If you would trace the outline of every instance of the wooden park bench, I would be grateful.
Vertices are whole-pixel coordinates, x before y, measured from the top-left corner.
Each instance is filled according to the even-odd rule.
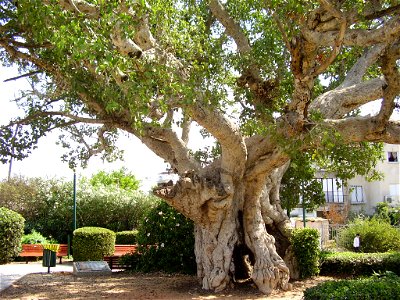
[[[43,248],[41,244],[22,244],[22,250],[20,254],[18,255],[21,257],[26,257],[26,263],[28,263],[30,257],[43,257]],[[60,244],[59,249],[57,252],[57,256],[60,260],[59,264],[62,264],[62,257],[68,255],[68,245],[66,244]]]
[[[128,266],[121,264],[120,264],[119,260],[121,257],[123,255],[136,252],[137,248],[137,245],[115,245],[115,250],[113,255],[111,256],[105,256],[104,259],[108,264],[111,270],[112,269],[126,269]]]

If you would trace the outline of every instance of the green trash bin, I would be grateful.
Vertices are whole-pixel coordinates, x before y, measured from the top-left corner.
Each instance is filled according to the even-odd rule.
[[[43,259],[42,263],[43,267],[48,267],[48,273],[50,273],[50,267],[55,267],[56,265],[56,261],[57,257],[56,255],[57,253],[51,250],[47,249],[43,249]]]

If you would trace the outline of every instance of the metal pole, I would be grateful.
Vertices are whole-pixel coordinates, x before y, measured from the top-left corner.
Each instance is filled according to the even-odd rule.
[[[76,174],[74,171],[73,182],[73,232],[76,228],[77,223],[76,220],[76,210],[77,206],[76,201]]]
[[[304,191],[303,192],[304,187],[302,183],[301,185],[302,201],[303,218],[303,228],[306,228],[306,211],[305,206]]]

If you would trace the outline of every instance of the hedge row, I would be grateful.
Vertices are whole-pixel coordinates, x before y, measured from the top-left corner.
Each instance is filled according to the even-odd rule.
[[[305,300],[359,300],[366,299],[393,300],[400,299],[400,277],[388,274],[388,276],[373,276],[369,278],[363,278],[355,280],[342,280],[330,281],[319,284],[316,286],[305,290],[303,298]]]
[[[400,275],[400,252],[376,253],[360,253],[348,252],[328,253],[326,252],[321,254],[320,263],[320,275],[345,275],[354,276],[371,275],[377,272],[391,271],[399,275]]]

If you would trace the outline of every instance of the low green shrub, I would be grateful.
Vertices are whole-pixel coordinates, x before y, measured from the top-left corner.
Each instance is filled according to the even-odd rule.
[[[26,234],[22,236],[22,244],[48,244],[52,242],[49,240],[40,233],[34,230],[31,230],[33,231],[29,234]]]
[[[324,252],[321,254],[320,263],[321,275],[336,275],[359,276],[365,275],[367,276],[371,275],[375,272],[380,272],[391,271],[399,275],[400,275],[400,252],[376,253],[364,253],[344,252],[330,253]]]
[[[298,263],[299,267],[300,274],[300,278],[306,278],[314,276],[319,274],[319,233],[317,229],[307,228],[302,229],[296,229],[292,232],[291,241],[293,247],[294,253]]]
[[[112,231],[105,228],[95,227],[84,227],[76,229],[73,233],[73,255],[74,261],[96,261],[103,260],[103,256],[109,256],[113,254],[115,249],[115,233]]]
[[[400,277],[392,274],[389,274],[385,276],[374,276],[367,278],[363,278],[355,280],[346,280],[328,281],[311,288],[306,289],[304,292],[303,300],[355,300],[366,299],[393,300],[400,299]]]
[[[177,272],[192,274],[196,273],[196,264],[194,250],[194,227],[193,222],[186,218],[165,202],[161,201],[147,214],[139,228],[139,232],[137,237],[139,246],[137,251],[141,254],[128,255],[123,258],[123,262],[127,262],[136,270],[147,272],[154,271]]]
[[[366,218],[356,218],[346,227],[339,231],[338,245],[348,250],[353,250],[353,240],[356,234],[360,233],[360,248],[362,252],[374,253],[379,252],[397,251],[400,250],[400,230],[392,226],[386,221],[380,218],[364,219]]]
[[[126,231],[116,232],[116,244],[136,244],[137,242],[137,238],[138,230],[134,230],[130,231]]]
[[[23,234],[24,224],[25,220],[20,214],[16,212],[0,206],[0,264],[4,264],[10,262],[15,257],[19,254],[21,247],[21,238]]]

